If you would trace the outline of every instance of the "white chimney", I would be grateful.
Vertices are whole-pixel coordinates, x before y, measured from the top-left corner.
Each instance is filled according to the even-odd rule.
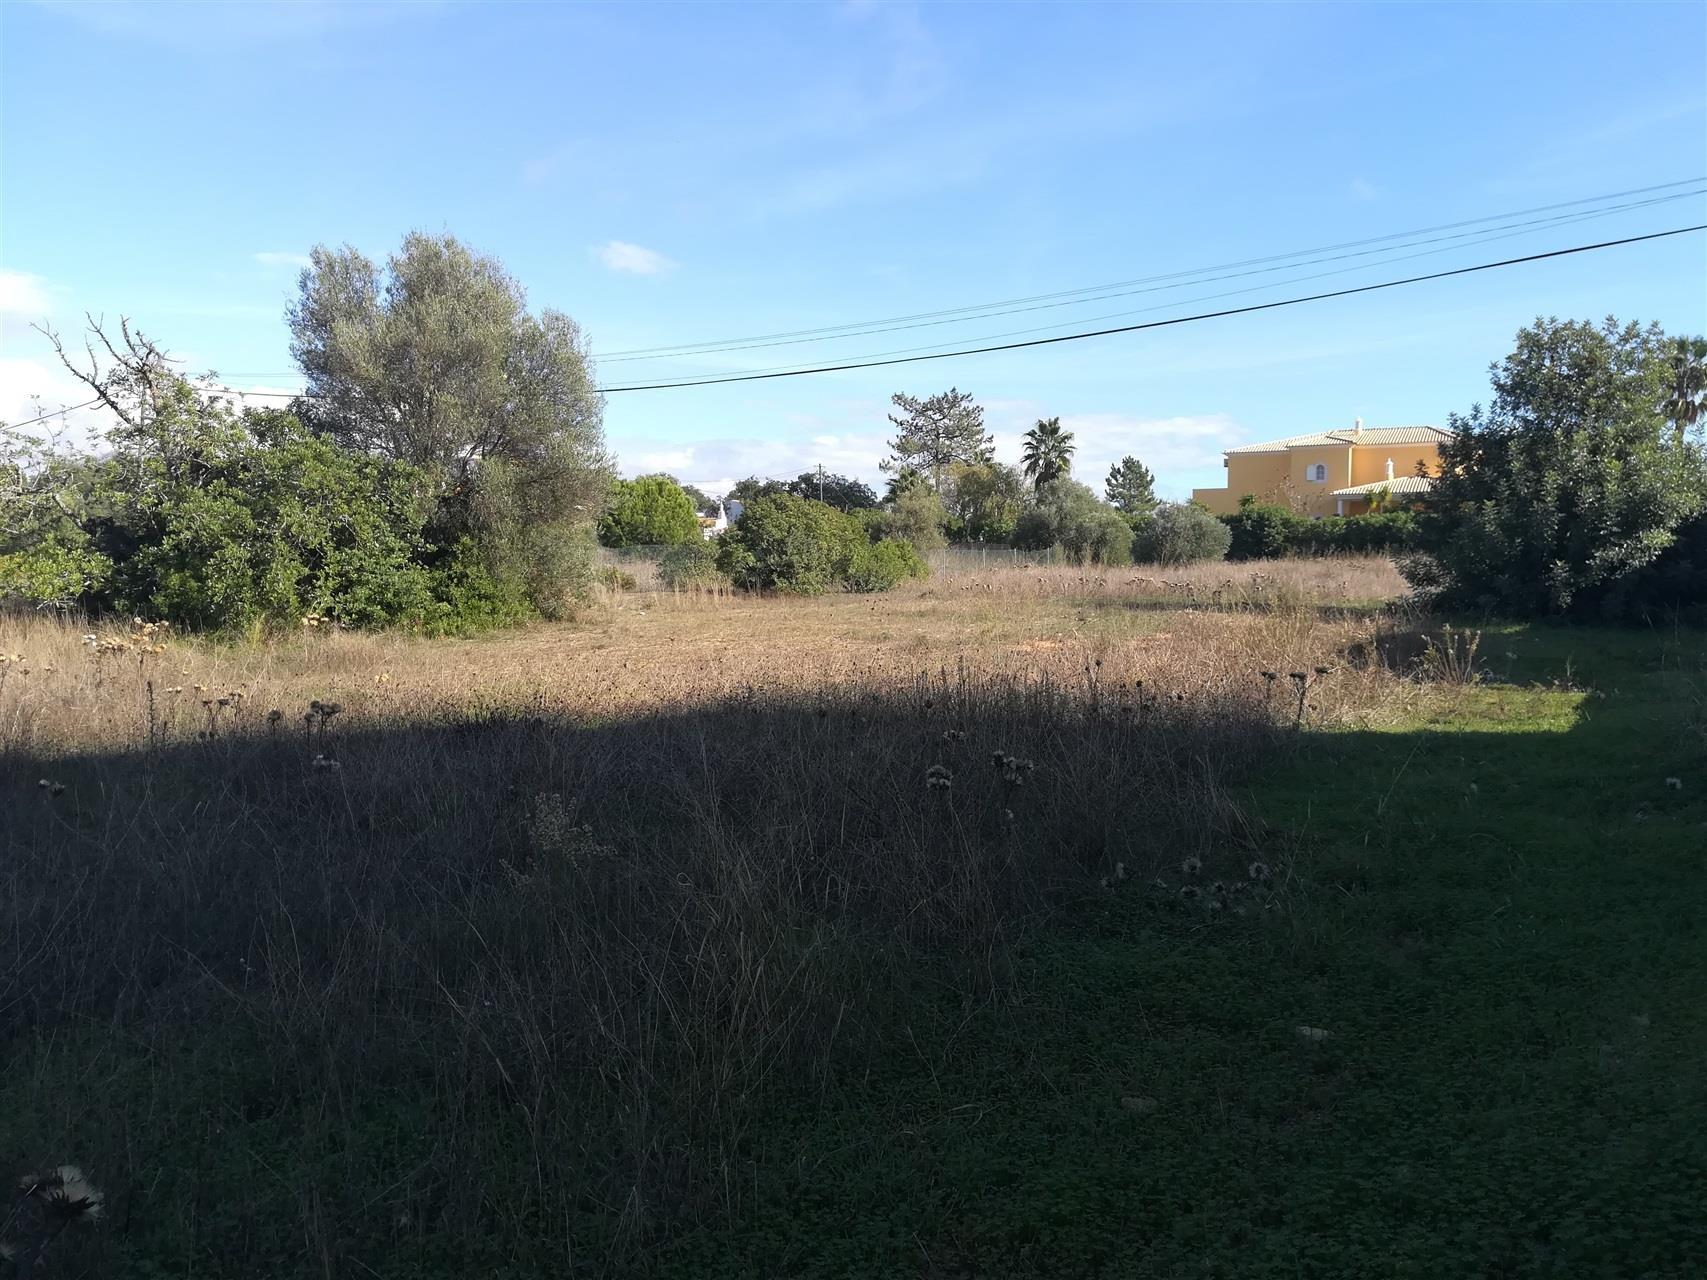
[[[1394,478],[1394,461],[1390,458],[1386,460],[1386,479],[1391,482]]]
[[[1354,423],[1354,434],[1361,435],[1363,431],[1363,418],[1357,417]]]

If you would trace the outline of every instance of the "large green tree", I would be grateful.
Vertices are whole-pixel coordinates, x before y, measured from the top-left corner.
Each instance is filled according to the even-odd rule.
[[[686,491],[668,475],[640,476],[633,481],[617,481],[612,487],[609,507],[599,524],[599,539],[608,547],[681,544],[703,540],[693,501]]]
[[[1135,457],[1128,455],[1111,467],[1105,482],[1105,496],[1110,503],[1128,517],[1151,513],[1157,505],[1153,473]]]
[[[602,398],[595,392],[585,345],[575,322],[559,311],[529,312],[524,291],[496,260],[474,253],[452,236],[412,233],[382,267],[352,248],[315,247],[288,315],[294,355],[308,383],[298,410],[311,427],[347,447],[419,466],[437,478],[441,488],[434,536],[445,546],[467,536],[488,548],[494,566],[546,563],[572,542],[575,526],[589,526],[603,507],[611,471],[602,436]],[[555,606],[553,584],[542,580],[532,585],[540,607]]]
[[[1005,542],[1012,537],[1016,523],[1025,509],[1027,494],[1023,479],[1015,468],[998,462],[978,464],[956,464],[948,470],[943,500],[949,514],[951,537],[973,542]]]
[[[922,399],[901,393],[892,396],[892,404],[901,412],[889,414],[889,419],[897,434],[888,442],[892,454],[880,464],[885,472],[901,473],[910,469],[928,477],[934,490],[941,492],[946,470],[955,463],[980,464],[993,459],[994,442],[983,426],[983,411],[970,394],[953,389]]]
[[[786,485],[785,490],[801,497],[823,502],[842,511],[868,510],[878,506],[878,496],[870,487],[857,479],[831,472],[805,471]]]
[[[1101,564],[1121,564],[1130,562],[1133,533],[1125,518],[1116,510],[1100,501],[1089,487],[1064,477],[1045,483],[1037,492],[1036,503],[1019,518],[1013,536],[1014,546],[1035,551],[1057,546],[1075,562],[1089,561]]]
[[[1672,549],[1682,528],[1701,517],[1707,493],[1699,431],[1676,431],[1666,408],[1675,384],[1671,361],[1677,347],[1657,327],[1548,320],[1521,329],[1512,353],[1492,368],[1493,400],[1449,421],[1454,437],[1441,448],[1441,468],[1418,529],[1419,555],[1405,561],[1406,574],[1419,589],[1445,602],[1522,615],[1621,611],[1633,581]]]
[[[1025,433],[1022,451],[1022,471],[1037,489],[1069,474],[1072,456],[1076,449],[1073,433],[1064,430],[1058,417],[1040,419]]]

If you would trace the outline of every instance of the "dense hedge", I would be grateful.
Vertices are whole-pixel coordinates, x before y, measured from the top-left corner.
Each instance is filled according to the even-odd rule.
[[[1237,560],[1343,553],[1400,553],[1410,548],[1416,536],[1416,517],[1408,510],[1343,517],[1307,518],[1285,507],[1245,500],[1237,514],[1219,517],[1232,535],[1227,558]]]

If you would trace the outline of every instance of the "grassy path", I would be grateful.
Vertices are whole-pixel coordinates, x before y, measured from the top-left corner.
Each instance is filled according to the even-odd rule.
[[[1212,915],[1130,886],[1034,947],[1024,959],[1032,1000],[1018,1011],[943,1018],[856,1095],[810,1115],[808,1154],[736,1234],[688,1242],[671,1264],[682,1274],[998,1276],[1686,1276],[1707,1268],[1707,700],[1700,637],[1511,630],[1489,638],[1520,683],[1469,689],[1445,711],[1386,732],[1325,734],[1267,777],[1250,802],[1269,830],[1263,856],[1290,869],[1276,911]]]

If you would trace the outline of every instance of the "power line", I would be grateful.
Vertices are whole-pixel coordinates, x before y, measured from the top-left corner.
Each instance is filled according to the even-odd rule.
[[[1007,351],[1141,331],[1282,308],[1355,295],[1656,240],[1707,230],[1707,223],[1583,245],[1326,292],[1135,324],[988,346],[768,372],[760,372],[695,379],[593,388],[599,394],[669,389],[777,379]],[[305,393],[246,391],[222,386],[205,386],[203,392],[264,398],[325,399]],[[47,414],[30,422],[39,421],[57,414]],[[85,408],[95,400],[71,409]]]
[[[1024,328],[963,338],[949,342],[935,342],[912,347],[845,356],[847,360],[874,360],[921,351],[940,350],[959,342],[983,342],[1054,330],[1073,324],[1091,323],[1147,313],[1179,305],[1191,305],[1362,271],[1373,265],[1386,265],[1449,252],[1456,248],[1484,244],[1530,234],[1527,230],[1510,231],[1496,228],[1476,233],[1477,238],[1464,245],[1453,245],[1389,257],[1378,264],[1365,263],[1181,300]],[[776,372],[809,367],[795,362],[788,365],[742,370],[746,373]],[[1569,225],[1603,216],[1598,212],[1567,215],[1562,225]],[[708,377],[717,375],[708,371],[696,376]],[[1144,294],[1152,290],[1133,291]]]
[[[54,411],[17,423],[7,425],[11,428],[20,428],[92,406],[100,402],[100,397],[96,398],[78,405],[66,406]]]
[[[596,388],[602,394],[725,384],[869,368],[1020,349],[1133,332],[1280,308],[1437,280],[1706,230],[1707,223],[1579,246],[1334,291],[1137,324],[976,348],[816,367],[783,372],[754,373],[702,379]]]
[[[1676,193],[1678,187],[1699,187],[1707,176],[1605,194],[1317,248],[1088,287],[990,303],[847,324],[668,347],[623,350],[593,357],[596,364],[658,359],[666,354],[699,355],[788,345],[957,323],[972,319],[1069,306],[1144,293],[1284,271],[1346,259],[1394,254],[1401,249],[1458,240],[1470,245],[1527,233],[1524,229],[1566,225],[1707,194],[1707,188]],[[1674,193],[1585,211],[1582,206],[1657,192]],[[1571,208],[1574,212],[1492,227],[1483,224]],[[1339,249],[1355,249],[1379,243],[1388,247],[1303,260],[1309,254],[1326,254]],[[1415,237],[1476,225],[1479,230],[1422,241]],[[1142,309],[1060,322],[1064,325],[1141,313]],[[1039,326],[985,337],[1005,337],[1060,326]],[[1296,283],[1340,273],[1324,272],[1275,283]],[[258,378],[298,376],[295,372],[238,375]],[[1385,256],[1383,262],[1402,261],[1426,254]],[[286,393],[254,391],[245,395],[281,397]],[[929,349],[923,346],[876,354],[896,354]],[[1234,295],[1245,290],[1207,296],[1193,301]],[[1228,275],[1212,276],[1215,271],[1229,271]],[[954,341],[984,341],[984,337]],[[1235,268],[1257,267],[1246,272]]]
[[[1125,290],[1110,286],[1100,292],[1082,291],[1086,296],[1003,307],[971,314],[896,324],[841,333],[711,346],[672,353],[684,356],[715,354],[828,341],[912,329],[965,323],[971,320],[1081,305],[1086,303],[1189,287],[1198,283],[1210,283],[1278,273],[1326,263],[1382,255],[1377,263],[1408,260],[1425,254],[1399,254],[1398,250],[1449,242],[1482,243],[1547,228],[1566,225],[1707,194],[1706,188],[1632,202],[1463,232],[1383,247],[1297,260],[1218,275],[1190,272],[1190,278],[1161,277],[1168,282]],[[593,358],[597,364],[663,360],[667,355],[623,355]],[[1455,246],[1447,243],[1446,248],[1426,251],[1435,254]],[[1321,278],[1331,272],[1301,279]]]
[[[773,332],[651,348],[621,349],[595,356],[599,359],[673,353],[689,353],[736,344],[867,329],[875,326],[979,312],[1006,307],[1202,275],[1210,272],[1257,266],[1320,253],[1356,248],[1509,219],[1701,184],[1707,177],[1703,176],[1430,226],[1425,228],[1187,270],[974,305],[815,328]]]

